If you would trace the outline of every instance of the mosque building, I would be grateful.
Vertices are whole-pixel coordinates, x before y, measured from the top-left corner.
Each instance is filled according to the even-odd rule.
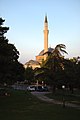
[[[30,67],[32,67],[34,70],[37,66],[39,68],[41,63],[42,63],[43,60],[47,60],[46,59],[48,55],[47,54],[43,54],[49,51],[50,51],[50,52],[54,49],[50,47],[48,49],[48,36],[49,32],[48,27],[48,23],[47,16],[45,16],[44,25],[44,31],[43,29],[44,35],[44,49],[36,56],[36,60],[31,60],[25,63],[24,66],[25,68]]]

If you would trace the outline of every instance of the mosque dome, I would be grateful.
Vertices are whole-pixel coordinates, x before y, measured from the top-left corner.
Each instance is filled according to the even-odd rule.
[[[42,50],[39,54],[39,56],[42,56],[44,54],[44,50]],[[49,52],[52,52],[54,49],[50,47],[48,49]]]

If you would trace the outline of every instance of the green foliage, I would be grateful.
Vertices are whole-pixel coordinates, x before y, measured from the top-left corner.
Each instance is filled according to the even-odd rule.
[[[46,54],[48,54],[47,60],[45,61],[43,61],[43,62],[40,69],[41,69],[42,72],[38,74],[40,75],[37,75],[42,77],[42,75],[44,79],[45,78],[47,83],[53,85],[51,84],[55,84],[56,83],[57,75],[59,72],[63,70],[63,61],[64,57],[63,57],[62,53],[68,53],[64,50],[62,50],[66,48],[67,47],[63,44],[60,44],[56,46],[54,50],[50,52],[50,51],[45,53],[44,54],[48,53]]]
[[[1,17],[0,20],[0,37],[4,36],[4,32],[5,34],[9,29],[9,27],[2,27],[2,26],[5,21],[5,19],[4,21]]]
[[[37,81],[38,79],[38,82],[42,83],[43,80],[45,84],[47,83],[48,85],[50,81],[50,77],[48,77],[52,74],[48,71],[50,70],[44,67],[39,68],[35,69],[35,80]]]
[[[79,57],[76,58],[75,56],[74,58],[69,60],[70,59],[64,59],[64,56],[61,54],[66,53],[68,53],[64,50],[62,50],[66,48],[67,47],[63,44],[59,44],[59,46],[58,44],[52,52],[47,52],[48,56],[46,61],[43,61],[42,66],[41,64],[41,68],[38,69],[38,72],[37,77],[41,79],[43,78],[44,82],[46,80],[47,83],[54,86],[58,88],[62,88],[62,85],[65,85],[65,87],[71,88],[70,89],[73,93],[73,88],[80,88],[80,63],[79,59],[78,61]],[[46,54],[45,52],[44,54]]]
[[[25,70],[25,79],[27,80],[28,84],[32,84],[30,83],[34,82],[34,71],[31,67],[27,67]]]
[[[10,44],[4,35],[9,29],[8,27],[4,27],[2,26],[4,21],[6,21],[1,18],[0,19],[0,83],[2,84],[6,83],[9,84],[13,84],[15,81],[19,80],[20,77],[20,80],[23,79],[22,76],[24,70],[23,69],[23,65],[21,65],[18,61],[19,55],[19,51],[17,51],[16,47],[12,44]]]

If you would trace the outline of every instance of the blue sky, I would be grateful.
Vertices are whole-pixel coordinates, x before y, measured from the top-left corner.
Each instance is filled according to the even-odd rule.
[[[47,13],[49,30],[49,46],[53,47],[53,49],[56,45],[61,43],[66,45],[66,50],[68,53],[69,54],[64,56],[67,57],[67,58],[80,56],[80,0],[0,0],[0,17],[4,18],[6,20],[4,25],[10,27],[10,29],[6,35],[9,40],[10,43],[14,44],[19,51],[20,53],[19,61],[23,63],[27,62],[28,60],[33,59],[35,60],[35,56],[39,54],[39,52],[43,49],[44,45],[44,37],[43,33],[44,25],[44,18],[46,13]]]

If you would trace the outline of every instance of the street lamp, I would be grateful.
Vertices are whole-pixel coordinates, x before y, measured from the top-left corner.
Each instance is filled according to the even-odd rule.
[[[62,85],[63,93],[63,109],[65,107],[65,103],[64,94],[65,85]]]

